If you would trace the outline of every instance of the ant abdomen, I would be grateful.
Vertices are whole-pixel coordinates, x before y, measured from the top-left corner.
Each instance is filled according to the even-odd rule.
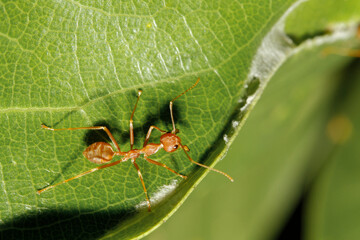
[[[94,163],[99,164],[105,163],[109,161],[114,157],[115,153],[112,147],[109,143],[103,142],[96,142],[92,144],[89,147],[84,150],[83,155],[90,161]]]

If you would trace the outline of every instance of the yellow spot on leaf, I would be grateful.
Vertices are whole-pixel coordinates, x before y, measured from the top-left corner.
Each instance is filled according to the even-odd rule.
[[[349,139],[351,135],[353,130],[353,126],[350,120],[347,116],[343,115],[336,115],[331,118],[327,125],[327,127],[326,131],[327,135],[332,142],[336,144],[341,144],[345,142]]]

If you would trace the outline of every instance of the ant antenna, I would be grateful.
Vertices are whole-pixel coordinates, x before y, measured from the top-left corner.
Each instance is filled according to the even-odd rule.
[[[234,182],[233,178],[229,176],[229,175],[221,171],[210,167],[202,164],[195,161],[189,156],[187,152],[189,151],[188,147],[185,145],[180,144],[181,147],[184,151],[188,158],[191,162],[200,166],[208,169],[219,173],[223,175],[228,178],[231,182]]]
[[[180,97],[192,89],[199,83],[200,79],[200,76],[195,83],[196,84],[194,84],[189,88],[185,91],[170,101],[169,108],[170,106],[171,121],[172,119],[173,130],[171,132],[172,134],[176,134],[178,132],[176,128],[175,127],[174,119],[173,115],[173,111],[172,109],[173,103],[176,99]]]
[[[130,141],[131,151],[133,148],[134,141],[133,124],[133,117],[139,101],[140,97],[142,93],[142,90],[138,90],[138,95],[136,103],[130,118]]]

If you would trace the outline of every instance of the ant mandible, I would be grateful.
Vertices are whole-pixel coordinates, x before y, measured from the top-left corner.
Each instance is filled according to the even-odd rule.
[[[38,194],[62,184],[78,178],[101,169],[113,166],[130,159],[137,171],[145,194],[148,207],[148,211],[151,211],[151,205],[139,166],[137,165],[136,160],[140,155],[143,155],[144,159],[153,164],[163,167],[184,179],[188,178],[163,164],[147,157],[151,156],[163,148],[167,152],[175,152],[179,147],[183,150],[187,157],[191,162],[200,166],[219,173],[225,176],[232,181],[234,180],[226,173],[194,161],[188,154],[189,148],[181,143],[181,139],[176,135],[179,131],[175,128],[175,124],[173,114],[173,102],[178,98],[195,87],[199,83],[200,79],[199,77],[195,84],[179,95],[170,101],[169,105],[173,131],[169,132],[165,131],[155,126],[150,126],[143,145],[143,148],[139,149],[133,149],[134,140],[133,125],[133,117],[140,97],[142,92],[140,89],[138,92],[138,97],[130,118],[130,150],[126,152],[122,152],[118,144],[109,130],[104,126],[103,126],[68,128],[58,129],[51,128],[42,124],[41,127],[44,129],[53,131],[70,130],[104,130],[111,140],[117,151],[115,151],[109,143],[103,142],[96,142],[90,145],[82,154],[90,161],[96,164],[108,163],[98,167],[89,170],[78,175],[53,185],[47,187],[37,191]],[[153,129],[159,130],[162,134],[160,138],[160,144],[156,143],[148,143],[151,134]],[[110,163],[107,162],[111,161],[114,156],[124,156],[119,160]]]

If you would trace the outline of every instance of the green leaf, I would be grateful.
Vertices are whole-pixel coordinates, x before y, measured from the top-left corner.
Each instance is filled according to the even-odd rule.
[[[288,18],[286,22],[286,33],[293,37],[295,39],[304,39],[320,35],[326,34],[332,31],[332,29],[338,25],[344,25],[355,22],[359,20],[360,1],[342,1],[339,5],[339,1],[335,0],[329,0],[325,1],[321,0],[309,0],[311,1],[306,1],[294,10]]]
[[[328,164],[324,165],[323,169],[310,193],[305,219],[307,220],[306,229],[306,233],[307,239],[356,239],[360,237],[360,232],[356,224],[360,221],[359,215],[357,214],[360,208],[359,181],[359,147],[360,135],[359,131],[360,115],[358,109],[360,86],[360,81],[359,61],[355,61],[345,69],[342,80],[342,87],[337,95],[337,102],[336,107],[333,112],[327,126],[327,134],[335,146],[333,150],[328,156]]]
[[[229,137],[235,132],[230,126],[242,95],[252,59],[260,42],[267,32],[293,1],[288,0],[271,4],[267,1],[252,3],[198,1],[178,2],[118,2],[100,4],[94,1],[72,2],[42,1],[36,2],[1,2],[1,9],[3,18],[0,37],[2,86],[1,105],[2,158],[1,175],[4,208],[1,212],[4,234],[16,238],[24,234],[57,238],[94,238],[102,236],[128,238],[138,236],[155,227],[170,215],[203,177],[206,171],[189,162],[182,152],[171,154],[160,152],[153,158],[164,163],[189,177],[185,182],[165,169],[150,164],[141,159],[137,159],[152,203],[152,213],[146,211],[145,196],[135,168],[129,162],[88,175],[37,195],[37,190],[69,178],[94,167],[92,163],[85,160],[81,153],[89,144],[106,139],[105,134],[92,131],[76,131],[50,132],[39,128],[42,123],[55,128],[107,125],[124,150],[129,150],[129,119],[136,100],[136,90],[142,89],[143,93],[134,118],[136,147],[140,147],[150,126],[155,125],[163,129],[172,129],[168,107],[169,101],[189,87],[200,77],[200,85],[175,102],[174,113],[182,142],[190,147],[192,159],[212,166],[226,151],[224,133]],[[150,141],[158,142],[159,134],[154,133]]]
[[[62,181],[95,167],[82,156],[83,149],[97,141],[109,141],[104,133],[96,131],[45,131],[39,127],[42,123],[55,128],[79,127],[104,125],[110,129],[123,151],[130,150],[129,131],[129,119],[136,100],[137,89],[142,89],[143,93],[134,117],[135,147],[140,148],[151,124],[171,131],[169,101],[192,85],[200,77],[199,85],[174,102],[175,122],[182,140],[191,150],[189,154],[196,161],[212,166],[224,155],[271,75],[286,57],[290,46],[280,34],[268,34],[278,21],[296,0],[266,1],[255,2],[209,1],[149,1],[115,2],[77,1],[0,2],[0,41],[0,139],[2,143],[0,172],[1,194],[0,214],[2,235],[8,238],[114,238],[129,239],[143,236],[166,220],[183,202],[208,171],[189,162],[183,152],[167,153],[162,151],[151,157],[188,176],[184,181],[165,169],[150,164],[140,157],[138,161],[152,204],[152,213],[147,212],[144,192],[136,171],[130,161],[88,175],[37,195],[36,190]],[[275,38],[269,54],[258,46],[271,36]],[[160,134],[154,133],[149,142],[158,142]],[[271,58],[274,50],[281,52],[281,58]],[[264,67],[258,56],[264,56],[269,65]],[[231,173],[230,169],[220,169]]]

